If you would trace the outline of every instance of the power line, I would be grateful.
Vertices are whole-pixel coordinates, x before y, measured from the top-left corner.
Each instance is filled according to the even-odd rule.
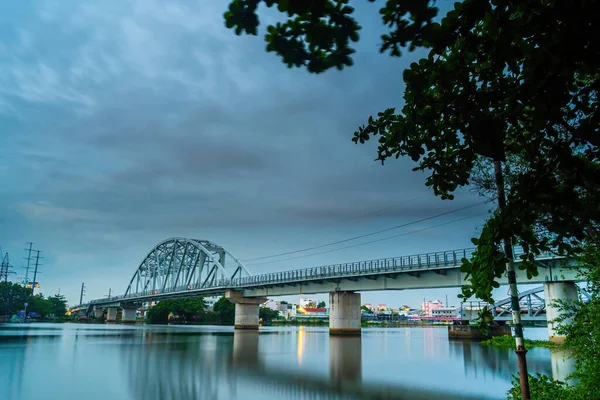
[[[300,236],[320,231],[326,228],[337,225],[341,224],[341,223],[353,221],[362,218],[379,213],[383,211],[391,209],[407,203],[425,196],[421,195],[408,200],[403,201],[399,203],[389,206],[384,207],[362,214],[349,218],[343,219],[334,223],[323,226],[307,231],[278,238],[272,241],[277,242],[286,239]]]
[[[352,245],[330,250],[328,250],[311,254],[287,258],[286,259],[269,261],[258,263],[253,264],[249,264],[246,266],[254,266],[273,263],[280,262],[297,259],[319,255],[362,246],[395,238],[408,235],[443,226],[484,215],[488,213],[480,213],[475,215],[466,217],[428,227],[415,230],[387,237],[366,242]]]
[[[243,261],[255,261],[270,258],[288,255],[326,247],[374,235],[405,227],[408,226],[436,218],[454,213],[480,205],[488,203],[489,201],[481,202],[438,214],[418,220],[406,223],[389,228],[349,238],[321,245],[293,251],[281,253],[273,255],[251,258]]]

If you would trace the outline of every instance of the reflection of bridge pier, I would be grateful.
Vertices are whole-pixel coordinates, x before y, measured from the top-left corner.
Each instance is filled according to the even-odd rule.
[[[554,350],[554,348],[551,353],[552,377],[557,380],[567,382],[573,384],[574,383],[567,379],[568,375],[575,371],[575,360],[572,356],[570,352],[565,350]]]
[[[330,336],[329,341],[330,369],[330,379],[333,385],[337,387],[344,386],[349,383],[358,384],[362,381],[362,338],[359,336]]]
[[[260,364],[259,353],[259,333],[256,331],[235,331],[233,338],[233,352],[232,363],[234,367],[246,367],[255,368]]]

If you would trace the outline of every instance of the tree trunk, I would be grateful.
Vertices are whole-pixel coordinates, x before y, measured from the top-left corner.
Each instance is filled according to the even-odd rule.
[[[518,361],[520,380],[522,400],[530,400],[530,394],[526,356],[527,351],[524,344],[523,329],[521,318],[516,276],[513,257],[512,240],[510,232],[501,232],[504,246],[504,250],[507,260],[506,269],[510,291],[512,314],[515,332],[516,350]],[[503,176],[502,171],[502,162],[498,160],[494,160],[494,170],[498,193],[498,204],[501,214],[506,205],[506,201]]]

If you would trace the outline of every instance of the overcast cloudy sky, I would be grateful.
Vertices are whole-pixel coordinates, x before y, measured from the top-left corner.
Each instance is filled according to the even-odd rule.
[[[286,68],[274,54],[265,52],[263,37],[238,37],[224,27],[222,16],[228,1],[102,0],[21,1],[0,2],[0,247],[9,254],[21,278],[25,243],[32,240],[45,256],[39,279],[44,294],[64,293],[72,305],[78,302],[80,282],[87,284],[87,300],[124,291],[139,262],[156,243],[170,236],[204,238],[225,246],[242,260],[305,248],[376,231],[480,202],[480,198],[465,192],[452,202],[438,200],[424,185],[425,174],[411,172],[412,162],[396,159],[383,166],[375,162],[376,142],[357,146],[350,141],[355,128],[377,111],[402,104],[402,71],[417,55],[394,60],[377,52],[381,26],[376,5],[364,2],[358,10],[364,28],[353,68],[316,75]],[[479,206],[401,229],[314,251],[333,250],[472,216],[456,223],[362,246],[305,257],[250,266],[254,273],[465,247],[484,219],[485,206]],[[441,298],[447,293],[454,304],[457,290],[363,293],[363,302],[416,305],[424,296]],[[277,15],[264,11],[263,24]]]

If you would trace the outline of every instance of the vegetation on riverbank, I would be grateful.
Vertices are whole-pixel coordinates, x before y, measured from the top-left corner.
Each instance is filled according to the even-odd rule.
[[[492,337],[491,339],[480,342],[484,346],[504,348],[515,348],[515,342],[514,337],[506,335],[504,336],[500,336]],[[557,348],[561,347],[560,345],[550,341],[546,340],[537,340],[525,339],[525,344],[526,348],[537,347],[553,348]]]
[[[54,322],[55,318],[61,321],[65,318],[66,308],[66,301],[65,297],[61,295],[57,295],[46,298],[43,294],[32,295],[32,289],[26,288],[19,284],[8,282],[0,282],[0,298],[2,302],[0,305],[0,314],[7,319],[21,311],[25,311],[25,303],[27,303],[26,309],[28,314],[32,314],[36,319],[45,320]]]
[[[159,302],[147,311],[147,322],[154,324],[179,323],[192,324],[227,325],[234,325],[235,309],[235,305],[229,301],[223,296],[215,303],[212,311],[206,311],[204,302],[202,298],[197,298],[170,300],[164,300]],[[259,307],[259,318],[264,322],[268,323],[278,318],[278,312],[267,308]]]
[[[589,301],[571,301],[558,303],[561,313],[556,322],[560,322],[558,333],[566,337],[564,346],[569,349],[571,355],[575,360],[575,371],[567,377],[577,384],[573,387],[566,383],[557,381],[543,375],[529,376],[529,380],[531,388],[531,399],[547,399],[578,400],[598,398],[600,391],[600,337],[600,284],[600,243],[596,236],[592,235],[592,240],[584,247],[584,253],[580,260],[582,264],[581,273],[587,284],[586,289],[590,296]],[[508,400],[521,400],[518,377],[514,377],[513,386],[508,393]]]

